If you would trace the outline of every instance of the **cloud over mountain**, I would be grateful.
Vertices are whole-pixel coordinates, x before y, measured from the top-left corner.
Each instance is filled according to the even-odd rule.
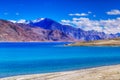
[[[61,23],[65,25],[68,24],[82,29],[87,31],[90,30],[96,30],[96,31],[108,33],[108,34],[113,33],[113,34],[118,33],[120,32],[120,18],[113,19],[103,20],[90,20],[89,18],[85,18],[81,17],[82,18],[74,18],[71,20],[62,20]]]

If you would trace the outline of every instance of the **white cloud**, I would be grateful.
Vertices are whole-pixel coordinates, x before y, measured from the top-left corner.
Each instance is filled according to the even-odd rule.
[[[71,21],[69,20],[61,20],[62,22],[69,23]]]
[[[71,21],[69,20],[61,20],[61,24],[67,25],[71,25]]]
[[[72,13],[68,15],[71,16],[87,16],[93,12],[88,11],[90,12],[86,13],[76,13],[72,14]]]
[[[109,15],[120,15],[120,10],[115,9],[107,12],[105,12]]]
[[[73,18],[73,19],[69,21],[68,20],[64,21],[66,20],[60,22],[65,25],[68,24],[69,24],[78,28],[80,28],[87,31],[90,30],[95,30],[100,32],[104,32],[110,34],[111,33],[115,34],[116,33],[120,33],[120,18],[113,19],[103,20],[91,20],[88,18]]]
[[[88,14],[84,13],[77,13],[73,14],[69,14],[69,16],[88,16]]]

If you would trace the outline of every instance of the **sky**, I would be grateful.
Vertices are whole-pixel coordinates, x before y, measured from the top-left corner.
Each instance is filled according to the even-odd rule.
[[[94,26],[92,29],[94,30],[107,32],[110,33],[112,32],[110,31],[105,31],[102,29],[106,29],[106,26],[110,25],[110,27],[113,21],[115,23],[115,25],[111,27],[115,28],[113,27],[117,24],[117,26],[120,26],[120,25],[116,23],[117,22],[119,22],[120,12],[120,0],[0,0],[0,17],[1,19],[12,20],[22,20],[20,19],[32,20],[40,18],[49,18],[62,23],[65,24],[71,25],[77,27],[79,27],[85,30],[90,30],[92,26]],[[86,25],[82,23],[88,22],[87,25]],[[115,30],[114,32],[111,33],[115,33]],[[90,29],[85,29],[88,28]],[[114,21],[112,20],[116,20]],[[96,26],[97,24],[97,28]],[[99,25],[99,29],[98,27]],[[101,31],[100,29],[101,27]],[[93,23],[95,24],[92,24]]]

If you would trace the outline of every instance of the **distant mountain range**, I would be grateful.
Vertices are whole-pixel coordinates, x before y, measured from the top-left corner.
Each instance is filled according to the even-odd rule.
[[[63,25],[53,20],[46,18],[41,18],[36,20],[30,21],[24,20],[16,22],[14,21],[13,23],[12,21],[0,20],[0,41],[89,41],[105,39],[116,38],[120,36],[119,32],[118,34],[105,34],[104,32],[90,31],[85,31],[79,28],[75,28],[71,26],[67,25]]]

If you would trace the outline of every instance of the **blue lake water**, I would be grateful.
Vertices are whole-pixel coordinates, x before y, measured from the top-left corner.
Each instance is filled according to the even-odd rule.
[[[29,74],[45,73],[52,72],[61,71],[74,70],[86,68],[109,65],[120,64],[120,47],[66,47],[62,45],[67,44],[66,42],[63,43],[0,43],[0,77],[4,77],[20,75]]]

